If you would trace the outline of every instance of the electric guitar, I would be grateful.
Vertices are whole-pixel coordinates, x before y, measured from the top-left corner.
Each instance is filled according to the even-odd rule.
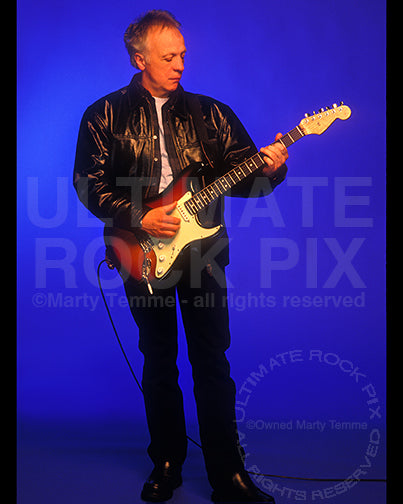
[[[179,230],[173,238],[157,238],[148,234],[142,230],[131,231],[118,228],[105,228],[104,236],[107,249],[107,263],[110,268],[116,267],[125,277],[130,276],[137,281],[146,283],[151,294],[153,293],[152,287],[169,275],[175,262],[182,251],[194,241],[201,240],[218,235],[222,229],[222,225],[211,227],[203,227],[198,216],[201,211],[206,209],[211,203],[226,193],[237,184],[264,165],[263,157],[260,153],[256,153],[237,166],[202,189],[197,191],[192,183],[195,175],[195,167],[189,167],[158,196],[145,202],[147,206],[153,209],[177,201],[177,206],[171,214],[181,219],[181,224]],[[277,141],[281,143],[287,148],[304,136],[312,134],[323,134],[336,119],[347,120],[351,114],[350,108],[341,102],[340,105],[335,104],[331,107],[321,108],[318,113],[306,114],[299,124]]]

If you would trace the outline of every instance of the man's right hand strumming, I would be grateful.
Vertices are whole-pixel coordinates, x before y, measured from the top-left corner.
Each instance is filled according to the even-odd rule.
[[[171,215],[175,208],[176,208],[177,202],[162,206],[151,210],[146,213],[142,220],[142,229],[151,235],[160,238],[171,238],[178,232],[180,225],[180,218]]]

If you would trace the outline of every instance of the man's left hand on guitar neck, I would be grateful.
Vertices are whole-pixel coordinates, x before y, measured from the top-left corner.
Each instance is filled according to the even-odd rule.
[[[278,133],[275,138],[275,143],[272,144],[266,147],[261,148],[260,151],[264,155],[263,159],[266,164],[263,168],[262,173],[266,176],[272,178],[276,175],[276,173],[279,169],[285,162],[288,158],[288,152],[286,148],[278,140],[282,137],[282,133]]]

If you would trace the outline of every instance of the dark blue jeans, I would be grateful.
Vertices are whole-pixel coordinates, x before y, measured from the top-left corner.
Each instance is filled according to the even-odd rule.
[[[178,384],[177,351],[177,293],[188,346],[188,354],[192,369],[201,443],[209,480],[214,489],[222,479],[243,467],[235,418],[235,385],[230,376],[230,367],[225,353],[230,344],[229,321],[226,299],[227,292],[223,270],[215,271],[203,267],[197,280],[191,278],[190,269],[184,269],[176,286],[163,289],[154,289],[154,295],[150,295],[145,285],[127,281],[125,287],[132,313],[139,330],[139,348],[144,356],[142,383],[147,421],[151,439],[148,452],[154,464],[167,460],[182,466],[186,456],[187,442],[182,393]]]

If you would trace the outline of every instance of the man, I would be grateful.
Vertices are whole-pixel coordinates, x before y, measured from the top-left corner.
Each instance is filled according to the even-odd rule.
[[[86,110],[80,127],[75,164],[74,184],[81,200],[93,213],[107,224],[134,231],[141,230],[155,237],[173,238],[180,228],[181,220],[173,214],[176,201],[154,208],[147,207],[147,199],[158,195],[193,162],[205,162],[199,181],[205,184],[226,172],[258,151],[240,122],[228,106],[210,98],[185,92],[180,85],[186,49],[178,21],[167,11],[151,11],[129,26],[124,38],[133,66],[140,70],[128,86],[97,101]],[[182,482],[181,469],[186,456],[187,442],[181,390],[178,386],[176,296],[178,296],[192,368],[201,442],[209,481],[213,489],[212,500],[216,502],[274,502],[273,498],[256,488],[245,470],[235,420],[235,386],[229,372],[229,364],[225,355],[230,343],[228,316],[226,302],[225,267],[228,263],[228,240],[225,228],[220,236],[196,243],[186,249],[175,266],[176,283],[154,288],[154,293],[149,292],[146,285],[125,277],[125,287],[134,319],[139,329],[139,347],[144,356],[142,383],[147,420],[151,441],[147,451],[154,464],[154,468],[141,493],[142,500],[153,502],[166,501]],[[261,150],[265,164],[258,176],[250,175],[230,195],[245,197],[268,193],[285,178],[287,150],[278,142]],[[204,217],[215,223],[223,221],[223,201],[219,199],[214,209]],[[209,307],[198,305],[195,300],[207,294],[218,302]],[[130,302],[139,298],[149,301],[155,295],[164,301],[159,304]],[[197,109],[201,114],[203,125],[199,124]],[[208,139],[204,142],[200,139],[204,134]],[[195,108],[195,97],[199,108]]]

